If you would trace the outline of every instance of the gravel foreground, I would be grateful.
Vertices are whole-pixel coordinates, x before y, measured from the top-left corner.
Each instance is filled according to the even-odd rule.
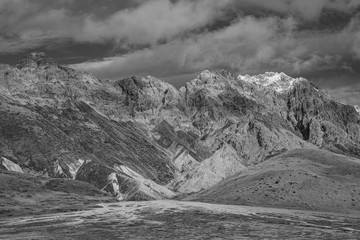
[[[360,239],[360,214],[356,212],[351,214],[329,213],[296,210],[213,204],[164,200],[161,201],[135,202],[127,202],[100,204],[94,209],[75,212],[62,213],[0,219],[0,239],[85,239],[89,240],[94,239],[247,239],[251,238],[260,239]]]

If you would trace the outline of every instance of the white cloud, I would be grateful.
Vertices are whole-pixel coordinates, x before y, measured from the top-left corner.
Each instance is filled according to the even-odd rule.
[[[101,42],[111,40],[115,40],[120,43],[136,45],[154,45],[159,41],[166,40],[170,40],[179,35],[187,31],[201,27],[207,24],[217,17],[220,13],[222,6],[226,6],[229,0],[209,0],[187,1],[177,1],[173,3],[168,0],[153,0],[145,2],[137,8],[121,10],[104,20],[96,20],[91,17],[87,17],[83,29],[77,33],[74,40],[89,42]]]

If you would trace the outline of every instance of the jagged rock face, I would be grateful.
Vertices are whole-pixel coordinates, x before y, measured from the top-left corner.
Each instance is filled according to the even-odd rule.
[[[269,89],[265,90],[270,93],[264,94],[264,86],[250,81],[240,81],[234,76],[225,73],[215,74],[207,71],[199,76],[199,78],[192,81],[185,86],[180,91],[185,101],[187,113],[193,121],[194,127],[200,130],[200,137],[207,146],[214,151],[225,144],[231,145],[243,160],[243,164],[248,165],[252,165],[262,161],[269,155],[277,153],[287,149],[298,147],[311,146],[296,135],[300,135],[286,119],[286,102],[284,98],[279,97],[277,91]]]
[[[318,145],[334,150],[338,150],[354,154],[360,157],[359,147],[360,123],[359,116],[353,106],[345,105],[333,100],[320,90],[312,86],[308,81],[304,83],[295,85],[294,89],[289,93],[288,100],[288,117],[296,130],[300,131],[304,139]]]
[[[27,56],[20,61],[18,68],[5,65],[0,67],[0,156],[18,164],[25,172],[36,172],[52,177],[70,178],[88,182],[100,189],[111,193],[121,199],[157,199],[171,197],[175,192],[188,193],[206,189],[240,170],[260,163],[289,149],[323,147],[336,151],[360,156],[360,116],[353,107],[337,103],[304,79],[294,79],[284,74],[268,73],[256,76],[236,76],[225,71],[215,72],[205,71],[178,91],[172,86],[152,77],[129,77],[113,82],[102,81],[89,74],[58,65],[43,53],[34,53]]]
[[[172,86],[155,78],[149,76],[144,78],[134,77],[129,77],[116,81],[114,85],[117,91],[119,91],[122,97],[120,101],[121,107],[122,115],[117,115],[117,119],[134,121],[140,122],[147,126],[150,129],[154,128],[159,119],[172,119],[174,115],[180,115],[171,111],[176,109],[180,100],[178,91]]]
[[[167,109],[176,106],[179,102],[178,91],[171,85],[149,76],[145,78],[131,77],[127,78],[117,81],[115,86],[118,85],[126,96],[125,105],[133,107],[131,110],[135,112],[142,112],[150,110],[154,112],[159,111],[159,109]]]
[[[54,104],[60,101],[65,101],[69,99],[76,99],[91,100],[93,95],[101,91],[102,89],[98,80],[90,74],[84,74],[69,68],[59,66],[48,68],[24,68],[20,69],[9,66],[5,66],[0,71],[0,86],[2,90],[14,96],[18,96],[20,101],[21,100],[34,103],[37,105],[45,105]]]
[[[353,107],[336,102],[305,79],[294,79],[284,74],[268,73],[256,76],[240,76],[236,78],[230,75],[212,74],[206,72],[180,90],[186,100],[190,114],[200,113],[198,118],[194,121],[204,134],[212,129],[212,124],[218,124],[223,119],[229,119],[233,117],[236,121],[250,119],[262,123],[266,126],[271,126],[273,132],[279,129],[285,130],[298,136],[305,140],[318,146],[323,146],[335,150],[339,150],[359,155],[359,116]],[[284,138],[280,142],[287,142]],[[332,138],[337,138],[336,142]]]

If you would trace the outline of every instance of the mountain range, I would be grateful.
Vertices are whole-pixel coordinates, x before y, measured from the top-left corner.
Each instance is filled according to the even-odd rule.
[[[85,201],[111,201],[114,197],[120,200],[151,200],[175,198],[210,202],[323,210],[346,209],[360,209],[360,108],[339,102],[305,78],[293,78],[283,73],[269,72],[254,76],[234,74],[223,70],[211,72],[206,70],[179,89],[152,76],[142,77],[132,76],[114,81],[98,79],[90,73],[81,72],[58,64],[45,53],[37,52],[24,56],[16,66],[0,65],[0,170],[0,178],[4,184],[0,189],[3,199],[1,207],[8,208],[7,203],[14,201],[19,205],[36,204],[35,197],[56,194],[56,199],[65,199],[68,193],[76,199],[88,199]]]

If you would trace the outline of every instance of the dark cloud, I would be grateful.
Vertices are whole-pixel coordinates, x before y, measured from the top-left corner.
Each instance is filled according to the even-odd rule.
[[[360,84],[356,84],[346,85],[342,84],[341,86],[335,88],[331,88],[327,89],[327,90],[329,94],[345,104],[355,105],[360,106]],[[339,79],[336,80],[339,81]]]
[[[126,11],[123,9],[134,8],[142,2],[138,0],[124,0],[120,1],[110,0],[99,1],[91,0],[59,0],[55,1],[41,0],[0,0],[0,53],[5,54],[22,52],[51,44],[54,45],[57,43],[67,41],[65,40],[59,41],[59,39],[64,39],[76,41],[79,36],[79,32],[83,33],[87,26],[86,24],[89,19],[96,21],[106,21],[109,15],[119,11]],[[85,38],[81,41],[87,41]]]

